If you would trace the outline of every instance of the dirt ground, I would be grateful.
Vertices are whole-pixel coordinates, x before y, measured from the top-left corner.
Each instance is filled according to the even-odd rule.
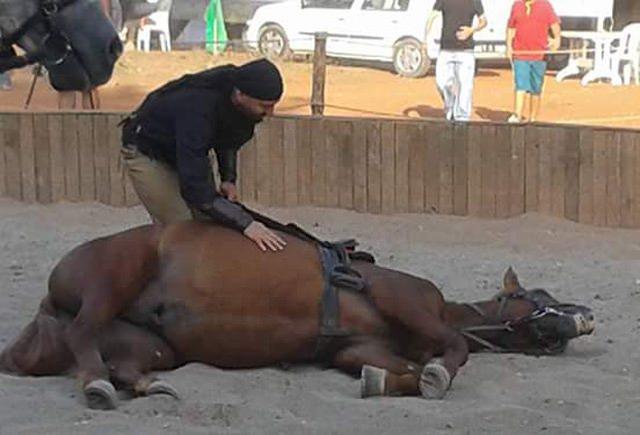
[[[328,239],[355,237],[361,241],[361,247],[374,253],[381,264],[433,279],[449,300],[466,301],[487,299],[497,292],[504,269],[513,264],[524,286],[546,288],[561,301],[579,303],[592,307],[598,320],[595,334],[572,341],[564,356],[538,358],[519,355],[473,354],[444,401],[429,401],[419,398],[359,399],[359,382],[333,370],[325,371],[311,367],[230,371],[194,364],[160,375],[181,390],[183,401],[157,397],[122,402],[119,409],[108,413],[85,409],[73,379],[60,377],[24,378],[0,375],[0,435],[139,434],[381,434],[637,434],[640,424],[640,232],[590,227],[533,214],[507,220],[487,220],[426,215],[375,216],[331,209],[295,208],[262,210],[285,221],[294,221]],[[142,208],[117,209],[95,204],[27,205],[10,200],[0,200],[0,348],[20,332],[35,313],[51,268],[70,248],[83,241],[142,223],[147,219]]]
[[[442,106],[432,75],[421,79],[404,79],[381,66],[359,66],[329,65],[326,91],[327,115],[355,116],[430,117],[442,117]],[[640,86],[626,86],[614,87],[606,83],[596,83],[583,88],[575,78],[557,84],[552,71],[547,78],[540,121],[613,126],[640,127]],[[241,63],[251,58],[246,54],[228,54],[213,56],[203,51],[177,51],[169,53],[153,52],[147,54],[128,50],[120,61],[113,79],[102,88],[102,109],[107,110],[132,110],[149,91],[169,80],[188,72],[192,72],[221,63]],[[509,68],[491,68],[481,63],[475,84],[474,118],[480,120],[505,121],[512,109],[512,78]],[[311,64],[291,61],[281,63],[286,82],[285,98],[277,109],[280,114],[308,114],[311,84]],[[14,73],[16,87],[14,91],[0,93],[0,109],[21,109],[24,105],[32,76],[30,68]],[[34,98],[31,105],[31,110],[50,110],[56,108],[56,95],[43,80],[37,84]]]

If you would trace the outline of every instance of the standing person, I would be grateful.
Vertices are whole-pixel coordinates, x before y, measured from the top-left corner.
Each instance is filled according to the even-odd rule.
[[[237,203],[236,168],[238,150],[253,137],[255,125],[272,113],[283,92],[283,83],[280,73],[274,64],[264,58],[240,66],[228,65],[217,67],[170,82],[150,94],[141,105],[123,124],[123,155],[125,168],[140,199],[155,222],[165,224],[192,219],[217,221],[241,232],[264,250],[281,250],[286,242],[262,224],[256,221]],[[213,148],[217,157],[221,183],[220,192],[216,188],[208,154]]]
[[[513,5],[508,23],[507,38],[507,55],[512,60],[515,89],[515,96],[514,113],[508,118],[508,122],[515,123],[522,122],[526,94],[530,95],[529,121],[533,122],[537,121],[541,103],[541,97],[546,69],[546,64],[544,57],[546,50],[556,51],[559,47],[561,40],[561,32],[560,21],[550,3],[546,0],[517,0]],[[551,31],[552,37],[549,41],[549,31]]]
[[[481,0],[436,0],[427,22],[427,33],[428,35],[436,17],[442,13],[443,23],[439,55],[436,66],[436,84],[443,100],[446,118],[451,121],[467,121],[471,120],[475,66],[473,34],[485,28],[487,24]],[[477,25],[473,26],[474,17],[478,17]]]

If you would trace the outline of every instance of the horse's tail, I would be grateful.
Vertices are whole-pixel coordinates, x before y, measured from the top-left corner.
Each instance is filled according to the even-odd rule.
[[[71,318],[63,313],[57,313],[47,296],[43,300],[35,317],[22,331],[19,336],[6,346],[0,355],[0,372],[22,375],[30,375],[34,376],[59,374],[69,371],[74,361],[73,355],[65,344],[64,331]]]

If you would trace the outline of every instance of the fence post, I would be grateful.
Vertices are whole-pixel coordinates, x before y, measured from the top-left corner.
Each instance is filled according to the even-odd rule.
[[[325,80],[326,72],[326,45],[327,33],[323,32],[315,33],[315,45],[313,61],[313,79],[312,86],[311,109],[313,115],[323,115],[325,103],[324,100]]]

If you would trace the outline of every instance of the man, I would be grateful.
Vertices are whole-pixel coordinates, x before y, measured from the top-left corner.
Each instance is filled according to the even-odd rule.
[[[236,229],[252,240],[263,250],[282,250],[285,245],[284,240],[260,223],[255,221],[236,201],[236,162],[239,148],[253,137],[255,124],[272,113],[283,92],[282,78],[276,66],[264,58],[238,67],[231,65],[218,67],[172,81],[150,94],[136,111],[123,124],[123,154],[125,166],[139,198],[155,221],[164,224],[195,218],[201,220],[212,219]],[[209,158],[209,150],[215,150],[221,181],[220,192],[216,188]]]
[[[447,120],[454,121],[467,121],[471,120],[475,65],[473,34],[485,28],[487,24],[481,0],[436,0],[427,22],[427,33],[428,35],[436,17],[442,13],[443,22],[439,55],[436,66],[436,83],[443,100]],[[476,15],[478,19],[477,24],[473,27],[473,22]]]
[[[512,61],[515,86],[515,104],[514,113],[509,117],[508,122],[515,123],[522,122],[526,95],[530,94],[529,119],[532,123],[537,120],[540,108],[542,91],[546,69],[544,55],[547,50],[555,51],[560,47],[561,35],[560,21],[548,0],[518,0],[513,5],[508,25],[507,36],[507,54]],[[552,34],[552,40],[548,39],[550,29]]]

